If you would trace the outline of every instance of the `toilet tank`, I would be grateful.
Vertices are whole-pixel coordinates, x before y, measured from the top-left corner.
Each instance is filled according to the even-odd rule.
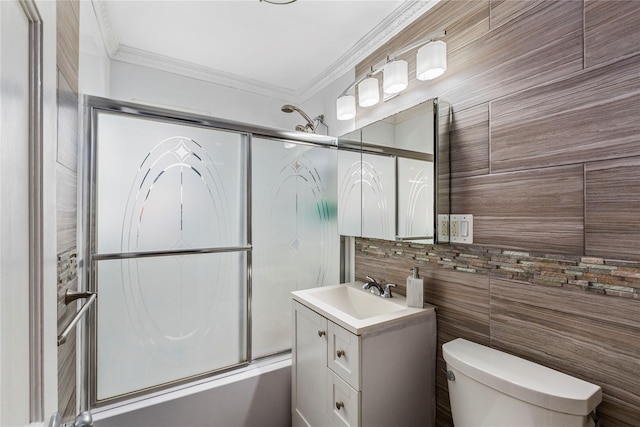
[[[452,415],[455,427],[507,426],[512,427],[540,426],[589,427],[595,425],[589,415],[602,400],[602,392],[600,387],[557,371],[488,347],[459,338],[444,344],[442,348],[448,371],[452,372],[455,379],[449,374],[448,384]]]

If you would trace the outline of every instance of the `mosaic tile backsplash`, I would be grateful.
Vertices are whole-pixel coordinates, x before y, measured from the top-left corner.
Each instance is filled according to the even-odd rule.
[[[640,262],[590,257],[573,256],[509,250],[471,245],[426,245],[411,243],[357,238],[356,243],[356,252],[364,252],[368,254],[394,258],[405,262],[409,260],[415,261],[416,266],[425,265],[473,273],[486,274],[548,286],[561,287],[625,298],[640,300]]]

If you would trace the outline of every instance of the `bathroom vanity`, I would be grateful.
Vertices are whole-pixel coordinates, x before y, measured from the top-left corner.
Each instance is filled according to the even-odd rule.
[[[362,290],[359,282],[293,292],[293,337],[292,408],[293,426],[432,426],[435,422],[435,385],[436,323],[435,308],[428,305],[423,309],[406,307],[405,297],[382,298]]]

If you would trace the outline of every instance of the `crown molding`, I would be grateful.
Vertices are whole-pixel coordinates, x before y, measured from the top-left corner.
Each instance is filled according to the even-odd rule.
[[[151,68],[220,85],[231,88],[283,100],[298,98],[298,93],[291,89],[273,85],[269,85],[259,81],[242,77],[232,73],[228,73],[173,58],[156,54],[122,45],[111,57],[112,60]]]
[[[303,102],[310,98],[348,71],[355,69],[356,65],[401,32],[405,28],[437,4],[441,0],[419,0],[405,2],[383,21],[366,35],[346,53],[315,77],[304,89],[300,91],[299,102]]]
[[[114,58],[113,57],[120,47],[119,37],[116,29],[114,26],[113,14],[111,10],[110,2],[101,0],[93,0],[91,1],[97,21],[100,33],[101,34],[105,49],[110,59]]]
[[[357,64],[381,46],[385,44],[420,16],[437,4],[441,0],[423,0],[405,1],[390,15],[366,35],[359,42],[302,88],[292,89],[269,84],[211,68],[133,48],[120,43],[109,0],[91,0],[107,54],[111,60],[144,66],[216,84],[235,89],[279,99],[300,102],[308,100],[345,73],[354,69]]]

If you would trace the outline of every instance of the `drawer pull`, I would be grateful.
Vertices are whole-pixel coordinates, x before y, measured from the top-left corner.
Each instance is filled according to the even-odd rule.
[[[336,401],[336,408],[339,410],[344,407],[344,403],[342,401],[338,401],[337,403]]]
[[[338,358],[340,358],[345,355],[345,352],[342,350],[337,350],[336,354]]]
[[[325,336],[326,335],[326,331],[320,330],[318,330],[318,336],[321,337]]]

